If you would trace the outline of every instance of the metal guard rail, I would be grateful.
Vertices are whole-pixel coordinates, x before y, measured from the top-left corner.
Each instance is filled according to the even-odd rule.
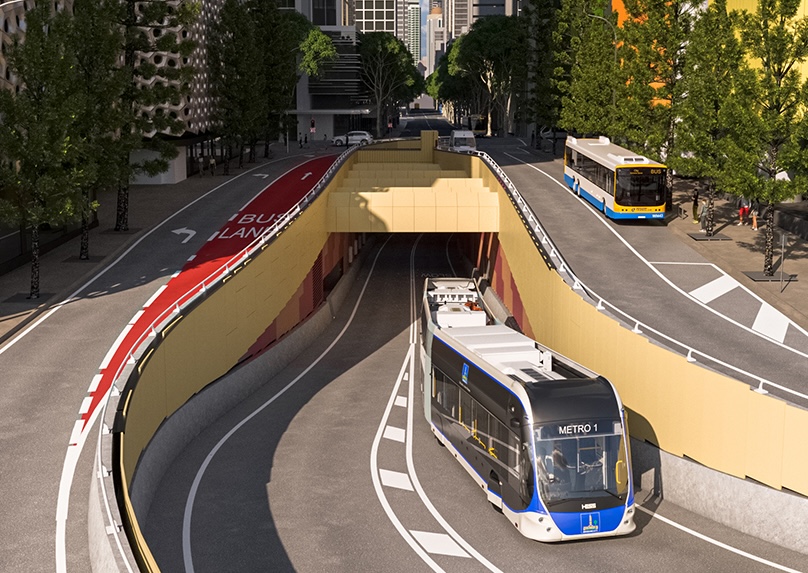
[[[634,324],[633,331],[637,333],[649,332],[677,347],[683,349],[688,361],[694,361],[697,355],[758,382],[755,392],[766,393],[764,384],[808,401],[808,396],[737,368],[675,339],[643,323],[608,302],[576,276],[541,224],[537,216],[498,164],[485,152],[476,151],[463,153],[479,157],[495,175],[519,211],[526,228],[534,239],[538,248],[549,253],[548,267],[555,269],[566,283],[579,292],[600,310],[608,309],[623,319],[626,325]],[[117,369],[112,379],[112,384],[103,407],[102,419],[104,419],[111,395],[118,395],[115,385],[126,368],[140,359],[137,353],[145,343],[156,336],[165,324],[206,294],[208,290],[219,285],[236,272],[302,212],[304,208],[319,196],[350,155],[359,150],[359,145],[345,150],[329,168],[310,192],[249,245],[177,299],[172,306],[157,316],[125,353],[129,356]],[[116,541],[128,570],[132,572],[120,541],[116,536]],[[108,499],[104,479],[99,479],[102,498]],[[110,524],[115,526],[111,508],[107,505],[105,509]],[[101,424],[97,453],[100,468],[100,439],[106,428]],[[128,511],[122,511],[121,518],[128,520]],[[138,540],[130,540],[132,547],[139,547]],[[143,563],[143,555],[134,557],[139,563]],[[125,529],[138,525],[129,523]],[[117,476],[116,485],[121,476]]]
[[[753,380],[757,386],[753,388],[757,393],[767,394],[766,385],[808,402],[808,395],[780,385],[755,374],[745,371],[673,338],[640,321],[607,301],[595,291],[578,278],[555,246],[536,215],[498,164],[486,152],[474,151],[465,153],[475,155],[481,158],[496,176],[517,207],[528,231],[544,245],[550,247],[550,257],[558,262],[556,268],[563,280],[575,290],[581,291],[583,296],[595,305],[598,310],[603,311],[608,307],[609,311],[616,315],[628,326],[633,325],[632,331],[636,333],[650,333],[675,347],[682,349],[681,354],[685,356],[689,362],[695,362],[697,355],[704,359],[729,370],[746,379]]]
[[[334,175],[344,164],[350,155],[358,150],[360,146],[353,146],[345,150],[334,162],[310,191],[261,235],[205,278],[183,294],[149,324],[126,352],[127,357],[115,371],[101,414],[101,420],[105,419],[111,397],[122,395],[116,385],[127,367],[139,362],[143,356],[137,354],[146,348],[148,343],[157,336],[167,324],[188,307],[193,305],[211,289],[219,286],[234,274],[300,214],[311,203],[321,194]],[[125,426],[125,419],[120,410],[116,414],[114,432],[118,434],[113,441],[113,457],[116,470],[112,471],[123,529],[135,539],[129,538],[129,545],[141,570],[153,571],[154,561],[145,545],[130,504],[123,505],[121,494],[128,500],[128,487],[123,483],[121,451],[122,433]],[[133,572],[120,538],[108,497],[107,488],[102,476],[97,476],[108,524],[114,532],[115,543],[128,572]],[[100,425],[96,453],[99,468],[103,468],[101,441],[103,434],[111,432],[102,421]],[[135,389],[126,383],[125,391],[131,392]],[[141,369],[144,363],[139,363],[136,368]]]

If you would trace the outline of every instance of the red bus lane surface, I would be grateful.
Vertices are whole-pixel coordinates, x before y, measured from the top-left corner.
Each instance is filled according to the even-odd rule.
[[[82,407],[81,417],[76,429],[82,434],[85,430],[124,364],[156,319],[171,307],[181,303],[189,292],[196,292],[205,280],[239,254],[266,231],[310,191],[336,159],[337,155],[330,155],[311,160],[287,172],[256,196],[229,219],[184,266],[181,271],[170,279],[143,308],[121,334],[118,343],[110,349],[110,354],[103,362],[89,395],[90,403]],[[69,445],[74,445],[78,442],[75,430]]]

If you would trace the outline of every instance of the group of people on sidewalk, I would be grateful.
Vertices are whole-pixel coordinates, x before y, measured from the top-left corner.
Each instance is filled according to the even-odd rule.
[[[751,220],[752,231],[758,231],[758,226],[757,219],[760,214],[760,204],[757,199],[751,200],[746,197],[742,196],[736,200],[736,207],[738,211],[739,218],[736,226],[749,225]],[[693,204],[692,208],[693,224],[700,224],[700,232],[706,232],[706,223],[707,199],[703,197],[700,199],[699,191],[697,187],[693,192],[692,196]]]

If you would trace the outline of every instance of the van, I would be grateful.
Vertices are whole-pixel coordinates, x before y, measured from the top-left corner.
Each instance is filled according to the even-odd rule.
[[[449,150],[465,152],[472,151],[476,151],[476,140],[474,134],[471,130],[452,130],[449,143]]]

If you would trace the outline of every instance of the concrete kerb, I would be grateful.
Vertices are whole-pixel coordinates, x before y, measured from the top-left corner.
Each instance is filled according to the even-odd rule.
[[[664,452],[652,444],[631,438],[633,482],[641,487],[636,500],[641,505],[647,500],[642,497],[657,496],[683,508],[749,535],[797,552],[808,554],[808,538],[804,533],[808,528],[808,498],[782,491],[722,473],[686,459]]]
[[[199,433],[258,389],[282,370],[306,348],[312,344],[333,321],[337,310],[342,306],[360,271],[367,254],[372,248],[372,242],[367,242],[354,263],[315,313],[285,336],[273,347],[259,357],[232,371],[210,385],[193,397],[162,424],[141,457],[133,477],[130,497],[141,528],[145,529],[148,513],[158,487],[170,465]]]

